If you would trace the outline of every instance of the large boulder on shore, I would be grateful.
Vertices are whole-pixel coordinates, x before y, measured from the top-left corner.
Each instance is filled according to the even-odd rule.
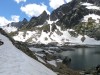
[[[71,63],[71,58],[70,58],[67,56],[66,56],[63,61],[64,62],[62,63],[67,65]]]

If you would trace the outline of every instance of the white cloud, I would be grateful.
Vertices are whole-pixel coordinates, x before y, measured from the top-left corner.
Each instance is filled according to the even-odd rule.
[[[2,16],[0,16],[0,26],[4,26],[12,22],[18,22],[19,21],[19,17],[21,16],[12,15],[14,16],[11,16],[11,20],[9,20]]]
[[[0,16],[0,26],[7,25],[9,23],[11,22],[9,21],[4,17]]]
[[[50,1],[49,4],[51,8],[55,9],[64,4],[65,2],[65,0],[48,0]]]
[[[19,22],[19,20],[20,16],[14,15],[12,15],[11,18],[13,22]]]
[[[67,2],[68,3],[72,1],[73,0],[49,0],[49,4],[51,8],[55,9],[64,4]]]
[[[18,3],[22,2],[26,2],[26,0],[16,0],[14,1]]]
[[[35,16],[39,16],[44,10],[49,14],[51,13],[47,10],[47,6],[43,4],[39,4],[39,5],[34,3],[32,4],[28,4],[24,6],[23,6],[20,8],[22,12],[23,12],[30,17]]]
[[[72,1],[73,0],[64,0],[68,3]]]

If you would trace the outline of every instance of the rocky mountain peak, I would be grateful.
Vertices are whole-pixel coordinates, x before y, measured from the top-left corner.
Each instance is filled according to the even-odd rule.
[[[32,17],[29,22],[29,24],[25,27],[29,29],[32,27],[44,24],[49,17],[49,16],[46,11],[43,11],[43,12],[40,16],[36,17]]]
[[[53,22],[54,21],[58,19],[61,19],[62,17],[70,12],[72,12],[75,8],[79,8],[79,5],[81,8],[81,4],[84,3],[92,4],[94,6],[100,6],[100,0],[72,0],[71,2],[64,4],[55,10],[51,13],[50,18]],[[85,7],[85,6],[84,5],[84,7]]]
[[[67,27],[71,27],[76,25],[80,23],[84,18],[84,17],[88,15],[88,18],[91,17],[93,18],[92,14],[93,16],[93,14],[97,16],[100,16],[100,0],[72,0],[72,1],[68,3],[61,6],[55,10],[51,13],[50,18],[53,22],[54,21],[58,19],[59,21],[56,23],[59,25],[65,25]]]
[[[24,18],[22,22],[28,22],[26,18]]]
[[[44,10],[40,16],[48,16],[47,12],[45,11]]]
[[[72,0],[71,2],[64,4],[55,10],[51,13],[50,18],[53,22],[54,21],[58,19],[60,19],[66,14],[69,12],[79,4],[79,1],[77,0]]]

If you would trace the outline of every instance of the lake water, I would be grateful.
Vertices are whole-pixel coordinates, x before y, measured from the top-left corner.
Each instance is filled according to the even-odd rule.
[[[95,48],[76,48],[75,51],[65,51],[61,53],[61,55],[70,57],[71,58],[71,62],[70,66],[72,69],[79,70],[85,70],[95,67],[99,64],[100,64],[100,46],[96,46]]]

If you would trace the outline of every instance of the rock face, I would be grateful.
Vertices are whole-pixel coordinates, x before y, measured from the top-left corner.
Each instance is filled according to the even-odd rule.
[[[99,64],[96,68],[98,74],[99,72],[100,74],[100,66]]]
[[[86,6],[88,5],[84,6],[86,5],[82,5],[82,3],[90,3],[94,5],[92,6],[100,6],[100,1],[98,0],[73,0],[73,1],[67,4],[65,4],[61,6],[52,12],[50,16],[51,20],[53,20],[53,21],[58,19],[60,20],[56,23],[59,25],[65,25],[65,26],[70,28],[80,23],[82,19],[82,17],[83,19],[85,15],[92,14],[100,15],[100,10],[97,10],[93,8],[94,9],[87,9]]]
[[[26,18],[25,17],[22,21],[17,22],[13,22],[9,25],[19,28],[20,28],[27,24],[28,22]]]
[[[45,10],[40,16],[36,17],[32,17],[29,22],[27,26],[25,27],[27,28],[30,29],[28,28],[34,27],[39,25],[43,25],[49,17],[49,16]]]
[[[66,13],[67,15],[69,11],[70,12],[75,6],[76,8],[77,3],[76,0],[73,0],[73,1],[67,4],[65,4],[61,6],[52,12],[50,16],[50,19],[54,21],[54,20],[61,19]]]
[[[0,41],[0,45],[3,45],[3,43],[4,42]]]
[[[100,1],[98,0],[72,0],[72,2],[65,4],[61,6],[52,12],[50,16],[51,20],[55,20],[60,19],[66,14],[68,14],[74,10],[82,6],[79,4],[83,2],[84,3],[88,2],[86,3],[91,3],[96,5],[99,6],[100,6]],[[80,11],[81,11],[81,10],[80,9]],[[88,11],[87,10],[87,12],[88,12]]]

